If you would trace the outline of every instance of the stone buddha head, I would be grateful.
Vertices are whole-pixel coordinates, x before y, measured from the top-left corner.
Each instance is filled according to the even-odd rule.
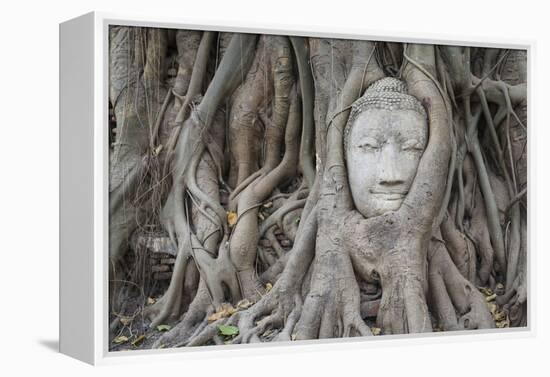
[[[406,197],[414,179],[422,155],[427,145],[428,137],[427,114],[421,103],[414,97],[408,94],[406,84],[401,80],[394,78],[384,78],[373,83],[353,105],[345,128],[344,139],[345,156],[351,193],[356,209],[367,218],[398,210]]]

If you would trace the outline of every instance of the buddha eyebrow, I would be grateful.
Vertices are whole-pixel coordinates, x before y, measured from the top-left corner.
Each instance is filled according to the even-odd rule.
[[[354,140],[354,145],[358,145],[356,146],[362,145],[368,143],[382,144],[384,142],[383,138],[379,135],[363,135],[361,136],[356,138],[355,142]]]
[[[362,136],[364,137],[357,138],[357,140],[356,144],[363,144],[367,142],[374,142],[379,143],[381,142],[379,138],[368,136]]]
[[[370,127],[368,128],[363,130],[360,137],[371,137],[378,138],[384,134],[388,130],[381,127]]]

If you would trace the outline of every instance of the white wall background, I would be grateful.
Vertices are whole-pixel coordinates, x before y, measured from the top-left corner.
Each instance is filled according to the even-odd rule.
[[[540,2],[459,0],[448,4],[442,1],[399,0],[354,3],[350,0],[308,3],[295,0],[248,1],[232,0],[173,1],[167,0],[30,1],[3,1],[1,6],[0,83],[0,159],[1,163],[0,226],[0,370],[12,370],[2,375],[73,375],[142,376],[176,374],[181,376],[260,375],[398,375],[409,374],[463,376],[472,371],[477,376],[543,375],[548,369],[548,350],[550,346],[548,298],[548,243],[545,230],[549,223],[545,213],[549,210],[547,190],[550,185],[546,172],[550,138],[545,115],[548,108],[550,35],[548,12]],[[536,285],[532,299],[536,306],[536,338],[473,342],[431,343],[413,346],[388,346],[364,349],[231,358],[93,368],[56,353],[58,335],[58,23],[92,10],[100,10],[145,15],[163,15],[215,20],[247,21],[361,28],[389,33],[396,32],[435,33],[443,36],[519,38],[536,40],[532,106],[531,163],[534,167],[529,184],[532,190],[531,207],[534,211],[532,252],[536,254]]]

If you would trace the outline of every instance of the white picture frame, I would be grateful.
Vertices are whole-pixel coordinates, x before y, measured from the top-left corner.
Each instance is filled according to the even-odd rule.
[[[528,97],[532,94],[534,41],[505,39],[464,38],[448,39],[440,36],[409,33],[385,33],[368,30],[336,28],[325,30],[309,25],[292,26],[279,24],[261,25],[250,22],[243,24],[231,22],[192,22],[183,18],[153,17],[147,18],[128,15],[92,12],[60,24],[60,352],[91,364],[127,363],[152,358],[160,360],[190,358],[230,357],[236,353],[255,355],[277,352],[288,353],[327,349],[364,348],[413,343],[419,344],[440,342],[531,337],[535,335],[532,287],[534,280],[534,251],[531,247],[533,210],[531,205],[528,212],[528,277],[529,281],[528,326],[524,328],[480,330],[473,333],[464,331],[423,334],[395,335],[380,337],[324,340],[251,345],[216,346],[121,352],[109,352],[107,307],[108,289],[107,279],[108,267],[108,137],[107,133],[108,105],[106,100],[108,91],[108,25],[122,25],[166,28],[260,33],[424,43],[526,49],[528,56]],[[532,107],[528,107],[528,181],[532,174]],[[532,203],[530,185],[527,203]]]

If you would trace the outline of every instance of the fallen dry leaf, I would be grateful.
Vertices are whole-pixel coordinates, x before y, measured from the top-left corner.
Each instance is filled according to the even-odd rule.
[[[269,283],[266,283],[265,290],[266,288],[266,293],[270,291],[273,287],[271,283],[267,282]]]
[[[113,339],[113,343],[117,344],[121,344],[127,342],[129,338],[123,335],[122,335]]]
[[[485,296],[489,296],[493,295],[493,291],[489,288],[484,287],[480,287],[479,289]]]
[[[120,317],[120,322],[125,326],[129,325],[129,323],[130,325],[133,319],[130,317]]]
[[[252,306],[252,302],[251,302],[247,299],[243,299],[237,303],[237,308],[240,309],[246,309],[251,306]]]
[[[497,311],[494,315],[494,320],[498,322],[502,321],[506,319],[506,313],[503,311]]]
[[[492,295],[486,297],[486,301],[488,302],[493,301],[496,299],[496,294],[492,294]]]
[[[232,211],[228,212],[227,213],[227,220],[230,227],[231,227],[235,225],[237,221],[237,213]]]
[[[502,321],[496,322],[496,326],[499,328],[506,328],[510,326],[508,325],[510,325],[508,320],[506,320]]]
[[[154,150],[154,155],[159,155],[163,148],[163,145],[161,144],[157,146]]]
[[[215,313],[214,313],[207,318],[208,322],[211,323],[222,318],[225,318],[230,316],[239,310],[235,308],[230,304],[228,303],[222,303]]]
[[[145,335],[141,335],[138,337],[131,343],[132,345],[137,347],[138,346],[145,340]]]

